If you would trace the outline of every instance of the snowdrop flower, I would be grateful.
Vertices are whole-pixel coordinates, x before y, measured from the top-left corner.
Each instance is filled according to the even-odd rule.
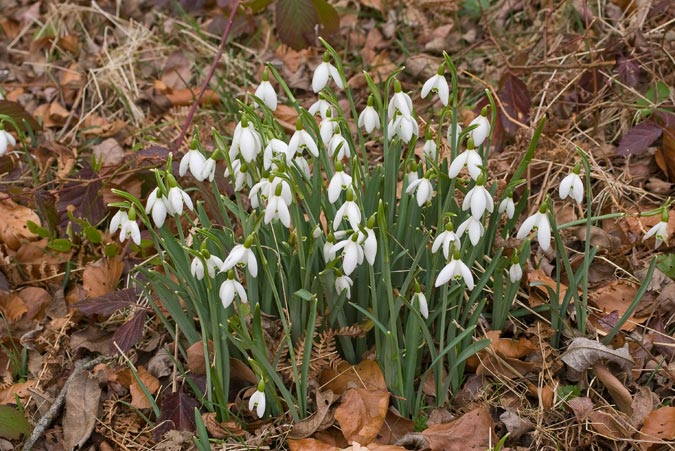
[[[423,178],[419,178],[409,185],[406,189],[406,194],[411,194],[416,191],[416,200],[420,208],[425,204],[433,199],[434,193],[433,186],[430,180],[431,172],[426,172]]]
[[[294,161],[294,163],[297,168],[306,179],[309,179],[311,175],[309,165],[305,158],[301,156],[297,156]]]
[[[309,107],[308,112],[313,116],[319,113],[322,120],[325,120],[335,116],[336,111],[331,103],[324,99],[319,99]]]
[[[461,223],[457,229],[457,235],[460,239],[466,231],[468,231],[470,242],[475,246],[479,243],[480,239],[484,233],[484,227],[481,221],[477,219],[472,215],[467,219]]]
[[[656,240],[655,245],[656,250],[665,241],[667,245],[668,237],[668,224],[669,216],[668,211],[664,208],[662,211],[661,221],[655,225],[647,232],[643,238],[643,242],[644,241],[654,236]]]
[[[354,233],[349,237],[335,244],[331,250],[331,253],[337,255],[338,251],[342,250],[343,263],[342,268],[345,275],[349,276],[357,266],[362,264],[364,259],[364,251],[359,241],[359,233]]]
[[[483,164],[481,157],[471,144],[470,142],[466,150],[459,154],[452,162],[448,171],[449,178],[456,178],[463,168],[466,167],[472,179],[477,180],[482,171],[481,167]]]
[[[291,220],[290,215],[289,206],[282,195],[282,188],[280,184],[276,188],[274,195],[270,196],[265,210],[264,223],[268,224],[275,219],[279,219],[286,228],[290,227]]]
[[[160,193],[159,188],[155,188],[148,197],[145,210],[146,214],[151,214],[156,227],[161,228],[165,221],[167,214],[167,205],[168,201],[167,198]]]
[[[262,141],[259,134],[245,116],[244,116],[235,128],[231,145],[229,152],[230,159],[234,160],[237,156],[241,155],[245,162],[249,163],[262,151]]]
[[[572,173],[568,174],[562,181],[559,187],[559,195],[562,200],[568,197],[568,196],[574,199],[577,203],[581,204],[583,200],[584,190],[584,185],[579,175],[580,173],[580,167],[578,163],[574,168]]]
[[[8,132],[4,128],[4,123],[0,122],[0,157],[5,155],[7,151],[9,145],[16,146],[16,141],[14,137]]]
[[[335,166],[336,166],[336,171],[331,179],[329,183],[328,190],[328,199],[331,204],[335,203],[339,197],[342,189],[351,186],[352,182],[352,177],[343,171],[343,165],[338,161]]]
[[[333,221],[333,229],[337,229],[344,218],[346,217],[352,229],[357,230],[361,220],[361,212],[358,206],[354,200],[354,194],[351,188],[347,192],[347,199],[340,208],[339,208]]]
[[[250,398],[248,407],[250,411],[255,411],[259,419],[264,416],[266,405],[266,400],[264,390],[264,383],[262,379],[259,384],[255,393]]]
[[[437,146],[435,140],[431,139],[427,139],[424,144],[423,149],[423,155],[429,159],[433,161],[435,161],[437,156]]]
[[[418,303],[421,316],[425,319],[428,319],[429,313],[428,307],[428,303],[426,297],[423,292],[416,290],[413,296],[411,304]]]
[[[188,194],[179,187],[174,185],[169,190],[167,195],[166,208],[168,213],[172,215],[181,215],[183,212],[183,207],[184,203],[189,210],[193,210],[193,204]],[[170,185],[174,184],[173,176],[169,174],[168,179]]]
[[[277,156],[284,156],[287,164],[290,164],[292,160],[292,157],[289,157],[288,150],[288,146],[285,142],[281,140],[276,138],[271,138],[268,142],[263,152],[263,168],[268,171],[272,165],[272,160]]]
[[[200,181],[204,181],[203,175],[206,159],[202,153],[196,148],[192,148],[182,157],[179,167],[179,176],[183,177],[189,169],[194,178]]]
[[[324,261],[327,263],[332,261],[336,258],[336,254],[333,250],[333,246],[336,244],[336,240],[342,240],[347,235],[347,231],[337,231],[333,233],[329,233],[327,237],[323,247],[323,251]]]
[[[527,237],[532,230],[536,230],[539,243],[542,250],[546,251],[550,249],[551,231],[551,227],[547,213],[547,205],[543,203],[538,212],[532,215],[525,220],[520,227],[516,236],[519,239],[523,239]]]
[[[293,158],[296,153],[301,153],[305,148],[315,157],[319,156],[318,148],[316,143],[310,134],[304,129],[301,118],[299,116],[296,125],[296,130],[289,141],[288,148],[288,152],[289,158]]]
[[[486,209],[490,213],[492,213],[494,208],[493,200],[490,193],[484,186],[484,177],[479,177],[478,181],[474,187],[468,191],[463,201],[462,208],[463,211],[470,209],[473,217],[480,221]]]
[[[203,250],[200,256],[195,257],[191,263],[191,274],[198,280],[203,280],[205,273],[205,269],[210,278],[215,278],[216,268],[220,268],[223,264],[223,262],[219,257],[212,255],[207,251]]]
[[[374,98],[372,94],[368,97],[368,103],[366,107],[360,114],[358,118],[358,127],[363,128],[370,134],[375,129],[380,129],[380,120],[379,115],[373,106]]]
[[[459,257],[459,251],[455,249],[451,260],[439,273],[434,286],[438,287],[452,280],[458,281],[463,279],[464,283],[470,292],[474,287],[474,281],[472,273],[468,267]]]
[[[328,116],[327,118],[322,120],[319,129],[319,136],[326,147],[335,134],[340,132],[339,125],[337,121]]]
[[[439,67],[438,72],[424,83],[421,93],[421,97],[424,98],[431,92],[437,93],[444,106],[448,106],[449,92],[449,87],[447,81],[444,76],[444,66],[442,63]]]
[[[359,238],[362,239],[364,252],[366,259],[371,266],[375,265],[374,264],[377,253],[377,239],[375,234],[373,228],[375,224],[375,214],[368,219],[368,221],[365,230],[366,235],[365,239]]]
[[[254,235],[249,235],[243,244],[238,244],[234,246],[220,268],[221,273],[230,270],[240,263],[247,266],[248,270],[252,277],[257,277],[258,269],[257,261],[253,251],[251,248],[254,240]]]
[[[251,176],[248,171],[248,164],[239,160],[232,160],[231,164],[232,172],[234,180],[234,190],[238,192],[242,189],[245,185],[250,186],[253,184]],[[226,168],[224,175],[226,177],[230,177],[230,168]]]
[[[272,183],[273,177],[263,177],[260,181],[253,185],[250,190],[248,195],[250,203],[253,208],[259,208],[261,200],[264,202],[271,196],[273,191]]]
[[[477,125],[477,127],[470,132],[473,139],[474,146],[478,147],[483,144],[483,143],[490,133],[491,126],[487,118],[487,107],[484,107],[481,112],[479,116],[472,120],[469,126]]]
[[[519,261],[517,252],[515,252],[512,258],[512,263],[509,269],[509,278],[512,283],[518,283],[522,279],[523,275],[523,271]]]
[[[395,79],[394,86],[394,94],[390,100],[388,106],[388,119],[392,120],[397,113],[406,117],[412,117],[413,105],[410,96],[402,91],[401,85],[399,81]]]
[[[348,276],[343,274],[338,270],[338,276],[335,280],[335,288],[338,295],[339,295],[344,291],[346,291],[346,298],[349,299],[351,298],[351,288],[353,284],[352,279]]]
[[[498,209],[498,213],[501,214],[505,213],[509,219],[513,218],[515,211],[515,206],[512,195],[509,195],[500,202]]]
[[[231,305],[235,297],[238,296],[242,302],[247,303],[248,301],[246,292],[242,284],[235,279],[234,271],[230,270],[228,274],[228,279],[223,282],[219,290],[219,296],[223,306],[226,310]]]
[[[346,139],[340,134],[338,129],[338,133],[335,133],[328,143],[328,154],[331,159],[337,152],[336,159],[341,160],[345,158],[350,158],[351,154],[349,145]]]
[[[276,110],[278,101],[276,92],[275,90],[269,81],[268,69],[266,68],[263,73],[262,77],[262,81],[258,87],[255,92],[255,96],[259,98],[270,110],[274,111]]]
[[[453,230],[452,222],[448,221],[444,231],[438,234],[434,241],[432,245],[432,253],[436,253],[442,247],[444,257],[447,259],[450,257],[451,245],[458,250],[460,247],[460,238]]]
[[[387,139],[391,140],[394,136],[398,136],[406,144],[411,140],[413,135],[418,136],[419,134],[419,127],[416,120],[411,116],[407,116],[399,114],[388,123],[387,135]]]
[[[415,161],[411,161],[409,168],[409,172],[407,174],[407,181],[408,185],[412,184],[413,183],[417,180],[419,179],[418,170],[418,165]]]
[[[312,84],[312,88],[315,93],[317,93],[323,89],[327,84],[329,78],[332,78],[338,88],[342,89],[344,88],[341,76],[337,69],[329,61],[331,56],[326,52],[323,57],[323,61],[316,67],[313,77]]]
[[[216,154],[215,152],[211,157],[207,159],[202,169],[201,175],[202,179],[200,180],[207,180],[210,182],[214,181],[216,166]]]
[[[455,125],[455,133],[453,136],[452,131],[452,125],[451,123],[447,130],[446,137],[446,139],[449,145],[453,148],[458,145],[458,140],[460,135],[462,131],[462,127],[458,124]]]
[[[131,238],[136,245],[140,246],[141,242],[141,236],[139,227],[135,219],[135,209],[132,207],[128,213],[124,211],[120,210],[112,217],[110,224],[110,233],[113,234],[119,229],[120,231],[119,238],[122,243],[128,238]]]

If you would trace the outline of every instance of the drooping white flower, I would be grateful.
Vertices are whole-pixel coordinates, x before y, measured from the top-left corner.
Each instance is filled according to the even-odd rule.
[[[335,134],[340,132],[339,129],[339,125],[337,121],[329,117],[321,121],[319,129],[319,134],[324,145],[327,146]]]
[[[359,233],[354,233],[349,237],[335,244],[331,250],[331,254],[337,255],[338,251],[342,250],[343,265],[342,268],[344,274],[348,276],[352,273],[357,266],[362,264],[364,259],[364,251],[359,241]]]
[[[159,188],[155,188],[148,197],[145,210],[146,214],[151,214],[156,227],[161,228],[165,221],[167,214],[167,205],[168,201],[166,197],[161,195],[160,194]]]
[[[317,93],[323,89],[327,84],[329,78],[332,78],[338,88],[342,89],[344,88],[341,76],[337,69],[329,62],[330,56],[327,52],[323,57],[323,61],[319,64],[315,70],[312,81],[312,88],[315,93]]]
[[[425,177],[419,178],[410,184],[406,189],[406,194],[413,194],[416,190],[416,200],[419,206],[421,207],[433,199],[434,193],[433,185],[430,180],[425,173]]]
[[[301,153],[303,149],[307,149],[314,157],[318,157],[319,155],[317,144],[309,133],[304,129],[300,118],[297,119],[296,130],[289,141],[288,148],[288,154],[291,159],[295,156],[296,153]]]
[[[322,120],[324,120],[335,117],[336,112],[334,107],[331,103],[324,99],[318,99],[309,107],[308,112],[313,116],[319,113]]]
[[[294,164],[303,176],[307,179],[309,179],[311,175],[309,165],[306,159],[302,156],[298,156],[293,160]]]
[[[131,238],[134,243],[140,246],[141,242],[141,236],[139,227],[135,219],[135,214],[131,213],[134,218],[130,218],[127,212],[120,210],[112,217],[110,224],[110,233],[114,234],[119,228],[120,232],[119,236],[120,242],[124,242],[127,238]]]
[[[344,217],[346,217],[352,229],[357,230],[361,220],[361,212],[356,202],[353,201],[353,195],[350,189],[347,194],[347,199],[338,210],[333,221],[333,229],[337,230]]]
[[[167,212],[172,215],[181,215],[183,211],[183,207],[184,203],[189,210],[193,210],[193,204],[190,197],[187,193],[177,186],[172,186],[169,190],[166,203]]]
[[[250,399],[248,407],[250,411],[255,411],[258,417],[258,418],[262,418],[264,415],[266,407],[266,400],[264,391],[256,390]]]
[[[373,106],[373,96],[371,95],[368,100],[368,104],[364,110],[359,114],[358,123],[358,127],[363,128],[370,134],[375,129],[380,129],[380,119],[378,113]]]
[[[329,183],[328,190],[328,199],[331,204],[335,203],[339,197],[342,189],[351,186],[352,182],[352,177],[348,174],[344,173],[342,169],[341,163],[338,168],[336,164],[336,171],[331,179]]]
[[[474,287],[474,281],[472,273],[466,264],[458,256],[453,254],[451,261],[442,268],[437,277],[435,284],[436,288],[452,280],[458,281],[463,279],[464,283],[470,292]]]
[[[429,313],[428,307],[428,303],[426,297],[422,291],[416,291],[413,296],[412,302],[413,306],[416,301],[419,307],[420,313],[423,318],[428,319]]]
[[[289,228],[291,221],[289,207],[281,195],[273,194],[269,199],[265,210],[264,223],[269,224],[272,220],[277,219],[287,228]]]
[[[270,110],[275,111],[277,107],[278,100],[276,92],[273,86],[269,81],[269,77],[267,69],[263,73],[263,78],[260,84],[257,88],[255,92],[255,96],[262,100],[263,102]]]
[[[237,125],[233,135],[233,140],[229,152],[230,159],[233,160],[240,155],[245,162],[249,163],[254,160],[257,155],[262,151],[262,140],[257,130],[249,122],[245,116]]]
[[[661,221],[652,227],[650,229],[643,238],[643,241],[648,239],[655,236],[655,249],[661,246],[661,244],[668,241],[668,224],[667,220],[663,221],[663,216]],[[667,215],[664,216],[667,218]]]
[[[403,116],[408,117],[412,117],[413,107],[412,101],[409,95],[402,91],[400,83],[397,79],[394,83],[394,93],[388,104],[388,119],[391,121],[397,113]]]
[[[418,137],[419,133],[419,127],[416,120],[411,116],[407,116],[398,114],[388,123],[387,134],[387,139],[391,140],[394,136],[398,136],[406,145],[411,140],[413,135]]]
[[[477,183],[466,195],[463,201],[462,208],[463,211],[470,209],[473,217],[479,221],[482,217],[485,210],[491,213],[493,212],[494,206],[493,200],[491,195],[484,185]]]
[[[336,240],[342,240],[347,235],[347,231],[336,231],[328,235],[323,247],[323,251],[324,261],[327,263],[332,261],[336,258],[336,254],[333,250],[333,246],[336,244]]]
[[[344,291],[346,291],[346,298],[349,299],[351,298],[351,288],[353,284],[352,280],[349,276],[345,275],[339,275],[335,280],[335,288],[338,295],[339,295]]]
[[[460,238],[452,229],[451,223],[448,223],[445,230],[437,235],[432,245],[432,253],[436,253],[442,247],[444,257],[448,259],[452,250],[451,246],[457,249],[461,248],[460,247]]]
[[[243,163],[239,159],[235,160],[232,160],[231,164],[234,181],[234,190],[238,192],[245,186],[250,186],[253,184],[251,175],[248,171],[248,167],[247,163]],[[225,178],[230,176],[230,168],[226,168],[224,174]]]
[[[564,177],[559,187],[559,195],[562,200],[568,197],[568,196],[574,199],[577,203],[581,204],[583,200],[584,190],[584,185],[580,177],[578,172],[575,172],[579,169],[577,167],[573,172]]]
[[[0,157],[4,156],[8,149],[8,145],[16,146],[16,141],[13,135],[12,135],[4,129],[4,125],[0,121]]]
[[[186,174],[189,169],[194,178],[200,181],[204,181],[203,175],[206,159],[204,155],[196,148],[192,148],[182,157],[179,167],[179,174],[182,178]]]
[[[220,268],[223,264],[223,261],[218,257],[214,255],[209,254],[207,258],[205,258],[198,256],[193,259],[191,263],[191,272],[193,276],[199,280],[203,280],[206,271],[210,278],[215,278],[216,272],[216,268]]]
[[[444,106],[448,106],[449,94],[449,87],[447,81],[444,76],[443,64],[439,68],[437,73],[426,81],[423,86],[421,93],[421,97],[424,98],[431,92],[437,92],[441,101]]]
[[[515,211],[515,205],[512,197],[508,196],[500,202],[498,209],[498,213],[501,214],[505,213],[509,219],[513,218]]]
[[[538,212],[532,215],[525,220],[520,227],[516,236],[518,240],[526,238],[533,229],[537,231],[537,236],[540,246],[543,251],[549,250],[551,246],[550,242],[551,238],[551,226],[546,212],[547,208],[544,204]]]
[[[466,231],[468,231],[470,242],[475,246],[479,243],[480,239],[484,233],[484,227],[481,221],[477,219],[472,215],[458,226],[457,231],[457,235],[460,239]]]
[[[470,122],[469,127],[473,125],[477,125],[477,127],[470,132],[475,147],[482,145],[486,138],[489,136],[491,127],[489,122],[486,116],[487,114],[487,108],[484,108],[480,115],[475,118]]]
[[[242,302],[247,303],[248,301],[247,294],[242,284],[234,278],[234,272],[230,271],[228,278],[221,285],[219,291],[219,296],[223,306],[226,310],[231,305],[236,295]]]
[[[516,283],[520,281],[521,280],[523,275],[523,271],[521,265],[518,263],[512,263],[510,267],[509,268],[509,274],[510,280],[512,283]]]
[[[481,157],[475,149],[471,148],[468,148],[458,155],[452,162],[448,171],[449,178],[456,178],[463,168],[466,167],[472,179],[477,180],[482,171],[481,167],[483,164]]]
[[[437,156],[437,146],[435,140],[431,139],[427,139],[424,144],[423,149],[423,155],[429,159],[433,161],[435,161]]]
[[[341,160],[345,158],[350,158],[351,154],[349,145],[346,139],[339,133],[335,133],[328,143],[328,154],[331,159],[336,155],[335,157],[337,160]]]
[[[207,158],[201,173],[202,180],[208,180],[209,182],[213,181],[215,175],[216,165],[216,161],[212,156],[211,158]]]
[[[240,263],[246,266],[251,276],[255,278],[258,272],[258,267],[254,252],[251,248],[253,241],[253,236],[247,238],[244,244],[238,244],[233,247],[227,257],[224,261],[220,268],[221,272],[229,271],[230,270]]]
[[[288,150],[288,144],[281,140],[276,138],[271,138],[268,142],[263,152],[263,168],[268,171],[272,166],[273,159],[279,156],[283,156],[287,164],[291,163],[292,159],[289,155]]]
[[[366,259],[368,263],[373,267],[377,253],[377,239],[373,229],[369,227],[365,227],[366,236],[363,241],[363,245],[364,253]]]

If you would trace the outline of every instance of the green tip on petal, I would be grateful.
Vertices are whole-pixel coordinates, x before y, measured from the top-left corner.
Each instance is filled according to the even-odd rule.
[[[247,127],[249,126],[249,122],[247,116],[245,115],[243,115],[241,119],[241,123],[242,127]]]
[[[335,170],[336,172],[340,172],[344,170],[343,165],[339,160],[336,160],[335,163]]]
[[[171,188],[178,186],[177,182],[174,176],[170,173],[168,173],[166,177],[168,187]]]
[[[453,247],[452,258],[455,260],[460,260],[460,253],[459,248],[453,245]]]
[[[454,227],[451,221],[448,221],[445,226],[445,230],[449,232],[452,232],[454,228]]]
[[[346,200],[352,202],[354,199],[354,193],[352,189],[351,188],[347,190]]]
[[[519,254],[517,249],[514,249],[513,255],[512,255],[511,259],[511,263],[514,264],[519,264]]]
[[[248,235],[244,243],[244,247],[248,249],[253,245],[255,239],[255,235],[253,234],[249,234],[251,235]]]
[[[132,206],[129,210],[128,214],[128,218],[130,221],[134,221],[136,218],[136,212],[134,206]]]
[[[574,167],[573,169],[573,173],[577,175],[579,175],[581,170],[581,166],[580,162],[577,162]]]
[[[283,186],[280,182],[275,188],[275,196],[280,197],[282,193]]]
[[[475,145],[472,137],[470,135],[467,141],[467,150],[471,150],[475,149]]]

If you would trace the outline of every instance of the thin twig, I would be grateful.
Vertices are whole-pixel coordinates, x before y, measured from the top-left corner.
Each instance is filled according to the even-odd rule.
[[[87,371],[108,358],[105,356],[100,356],[93,360],[83,359],[76,362],[74,370],[68,378],[54,401],[48,410],[37,423],[30,437],[25,443],[22,449],[24,451],[30,451],[38,440],[39,440],[60,412],[63,406],[69,388],[76,376],[85,371]]]
[[[184,140],[198,106],[215,72],[217,65],[221,58],[228,37],[230,32],[234,17],[239,5],[240,0],[234,0],[231,11],[216,54],[198,95],[194,100],[182,127],[179,137],[173,144],[173,151],[178,151]]]

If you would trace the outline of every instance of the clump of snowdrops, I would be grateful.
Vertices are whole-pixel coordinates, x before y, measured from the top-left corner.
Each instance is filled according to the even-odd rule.
[[[254,96],[241,105],[241,117],[231,138],[213,130],[215,149],[207,153],[196,137],[173,175],[171,162],[155,172],[157,185],[144,205],[125,192],[110,229],[140,245],[138,218],[151,233],[158,256],[139,269],[154,299],[162,300],[156,311],[184,350],[198,341],[214,352],[205,354],[207,373],[205,407],[227,418],[231,356],[248,363],[260,381],[250,397],[249,408],[259,416],[289,414],[295,421],[308,415],[310,360],[316,332],[358,325],[365,332],[361,338],[339,337],[341,357],[353,363],[372,352],[381,366],[396,406],[403,416],[416,416],[428,400],[421,391],[425,381],[432,377],[439,405],[462,384],[466,359],[490,343],[474,332],[481,317],[497,330],[505,325],[518,291],[533,239],[542,252],[555,252],[557,264],[581,284],[595,251],[587,249],[585,262],[576,273],[571,268],[555,222],[552,197],[527,212],[528,191],[521,178],[534,154],[543,123],[539,123],[515,173],[500,192],[487,169],[494,101],[463,129],[458,120],[459,102],[458,75],[448,55],[419,93],[404,92],[395,72],[380,86],[365,72],[370,92],[366,106],[358,110],[337,53],[326,43],[326,54],[314,72],[312,87],[318,98],[308,110],[301,107],[276,70],[269,65]],[[585,327],[585,292],[553,290],[549,316],[560,340],[573,297],[578,324]],[[579,163],[560,185],[559,198],[590,204],[588,159],[579,149]],[[296,129],[289,137],[273,114],[281,97],[298,111]],[[421,118],[414,107],[417,99],[437,96],[443,106]],[[202,184],[200,202],[178,183],[188,172]],[[264,314],[278,316],[282,331],[275,342],[262,325]],[[219,191],[213,175],[223,169],[235,192],[231,197]],[[384,161],[375,163],[368,154],[373,140],[381,143]],[[517,246],[509,249],[494,244],[498,238],[516,238]],[[662,241],[667,233],[657,227],[649,233]],[[281,364],[290,366],[290,377],[278,371]],[[337,103],[345,97],[350,107],[345,112]],[[590,216],[579,223],[591,227]]]

